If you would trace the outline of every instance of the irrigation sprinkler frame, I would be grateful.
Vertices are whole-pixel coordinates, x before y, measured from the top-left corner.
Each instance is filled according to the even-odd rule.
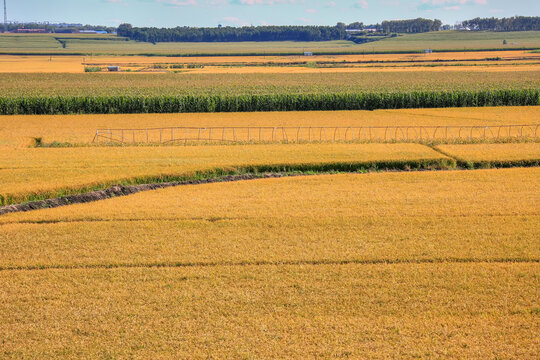
[[[325,126],[311,127],[285,127],[281,126],[275,127],[268,126],[258,127],[251,126],[191,127],[146,128],[128,129],[124,128],[116,129],[97,129],[91,143],[147,144],[196,143],[279,143],[344,142],[352,141],[377,142],[399,142],[449,140],[498,140],[502,138],[531,139],[539,139],[540,124],[523,124],[525,125],[461,126],[361,126],[331,127]],[[328,131],[331,135],[333,130],[333,135],[329,139]],[[170,138],[164,135],[170,133]],[[213,133],[221,136],[212,136]]]

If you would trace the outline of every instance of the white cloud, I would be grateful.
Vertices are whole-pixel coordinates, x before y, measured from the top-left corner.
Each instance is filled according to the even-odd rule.
[[[422,3],[425,4],[430,4],[434,6],[443,6],[462,5],[474,3],[475,4],[485,5],[489,2],[486,0],[423,0]]]
[[[157,0],[157,2],[166,4],[174,6],[196,6],[198,5],[197,0]]]
[[[305,23],[312,23],[312,20],[311,19],[300,17],[302,18],[298,18],[297,20],[302,22]]]
[[[367,0],[360,0],[356,2],[354,6],[357,8],[367,9],[369,6]]]
[[[293,4],[302,3],[305,1],[293,0],[232,0],[230,4],[247,5],[268,5],[287,4]]]

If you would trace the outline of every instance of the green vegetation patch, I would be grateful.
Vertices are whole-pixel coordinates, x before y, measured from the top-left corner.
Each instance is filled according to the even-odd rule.
[[[74,96],[0,98],[0,115],[45,115],[68,114],[111,114],[134,113],[175,113],[220,112],[292,111],[347,110],[362,110],[418,108],[474,107],[481,106],[527,106],[540,105],[540,89],[530,90],[495,90],[473,91],[435,92],[428,91],[418,92],[388,93],[314,94],[239,95],[235,96],[204,95],[186,96],[155,96],[151,97],[133,96],[73,97]]]

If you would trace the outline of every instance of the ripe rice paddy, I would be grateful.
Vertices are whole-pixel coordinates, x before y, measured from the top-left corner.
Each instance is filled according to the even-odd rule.
[[[538,240],[539,168],[522,169],[332,175],[262,180],[172,188],[89,204],[0,216],[0,277],[2,285],[0,315],[7,320],[0,323],[4,341],[0,350],[3,357],[76,358],[114,357],[121,358],[152,358],[164,353],[177,357],[203,358],[213,353],[231,357],[365,357],[396,357],[408,358],[432,356],[477,358],[492,357],[534,358],[538,343]]]
[[[155,268],[25,271],[0,272],[2,310],[0,315],[8,319],[0,323],[4,343],[0,349],[0,356],[48,359],[65,358],[90,359],[101,358],[134,359],[155,358],[166,354],[174,358],[206,359],[211,354],[232,358],[317,358],[356,357],[385,358],[451,357],[474,359],[503,357],[529,359],[537,357],[538,305],[534,299],[538,297],[538,263],[499,264],[495,263],[443,263],[437,264],[358,265],[319,265],[279,266],[271,265],[206,268]]]
[[[96,129],[186,126],[415,126],[534,124],[539,117],[539,106],[306,112],[0,116],[0,198],[3,203],[15,203],[100,189],[116,184],[138,184],[267,171],[313,175],[173,187],[90,203],[0,215],[0,358],[146,359],[151,358],[503,358],[536,359],[539,347],[540,195],[540,150],[538,142],[448,145],[339,143],[187,146],[110,146],[90,145]],[[517,51],[376,55],[326,55],[306,60],[298,56],[166,58],[116,55],[149,52],[156,54],[246,53],[251,52],[299,53],[306,43],[222,44],[152,44],[65,35],[66,49],[50,35],[0,36],[0,51],[43,53],[110,53],[116,56],[32,57],[0,56],[0,98],[64,97],[159,96],[324,94],[442,92],[539,89],[538,55]],[[435,49],[537,47],[538,33],[440,32],[405,36],[360,46],[345,42],[309,43],[321,52],[417,51],[428,47]],[[205,69],[177,69],[181,73],[123,74],[79,74],[87,64],[104,66],[115,61],[125,68],[161,71],[155,64],[203,64]],[[317,173],[411,168],[449,170],[326,174]],[[458,168],[529,166],[506,169],[458,170]],[[320,66],[353,66],[357,68],[324,68]],[[33,148],[41,140],[41,145],[66,147]]]
[[[419,54],[382,54],[346,55],[322,55],[310,57],[300,56],[239,56],[205,57],[186,57],[174,58],[168,57],[114,56],[92,56],[16,55],[0,55],[0,73],[83,73],[86,67],[99,67],[105,72],[110,65],[120,66],[121,71],[146,72],[166,72],[179,71],[183,73],[212,74],[299,73],[320,73],[390,71],[394,72],[405,71],[421,72],[426,71],[455,71],[455,66],[460,66],[460,71],[507,71],[518,66],[521,71],[538,71],[540,66],[540,54],[522,51],[498,51]],[[189,68],[188,65],[198,65],[194,68]]]
[[[467,161],[504,161],[527,160],[540,160],[540,143],[511,143],[509,144],[478,144],[456,145],[438,145],[437,148],[457,158]]]
[[[289,169],[296,170],[317,170],[346,168],[351,170],[387,164],[428,164],[435,165],[442,162],[452,162],[447,157],[429,148],[416,144],[308,144],[274,145],[256,145],[185,147],[119,147],[41,148],[4,149],[0,155],[2,166],[0,170],[0,199],[5,203],[16,203],[30,199],[59,196],[63,194],[78,193],[119,183],[134,184],[180,180],[199,176],[206,173],[215,174],[240,172],[247,168],[262,171],[269,169],[280,171]]]
[[[44,143],[54,142],[84,145],[90,144],[95,134],[96,129],[121,128],[131,129],[144,128],[188,127],[253,126],[287,127],[304,126],[334,126],[338,127],[361,126],[477,126],[525,124],[531,124],[540,118],[540,106],[528,107],[496,107],[472,108],[422,109],[379,110],[371,111],[326,111],[308,112],[225,113],[153,114],[89,115],[78,115],[0,116],[0,146],[8,146],[27,147],[33,144],[33,138],[41,138]]]

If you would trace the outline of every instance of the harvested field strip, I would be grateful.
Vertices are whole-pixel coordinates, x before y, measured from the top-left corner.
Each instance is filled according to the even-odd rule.
[[[0,268],[97,267],[157,264],[214,264],[302,262],[453,261],[537,261],[540,257],[538,244],[540,168],[516,169],[497,170],[355,174],[269,179],[178,187],[146,192],[89,204],[77,204],[67,207],[3,215],[0,219]]]
[[[187,147],[77,148],[65,149],[49,148],[5,149],[0,153],[0,201],[5,205],[101,190],[114,185],[132,185],[206,179],[248,173],[303,171],[356,171],[372,169],[394,169],[445,168],[454,166],[453,160],[425,146],[414,144],[276,144],[272,145],[252,145]]]
[[[540,90],[536,89],[526,90],[498,90],[441,92],[379,93],[323,94],[284,94],[268,95],[216,96],[207,95],[189,96],[131,97],[130,96],[92,97],[42,97],[0,98],[0,114],[6,115],[27,114],[75,114],[158,113],[211,112],[296,111],[333,110],[361,110],[419,108],[468,107],[489,106],[533,106],[540,105]]]
[[[488,357],[536,358],[538,344],[538,264],[417,264],[365,265],[350,264],[313,266],[248,266],[228,269],[214,268],[53,270],[38,272],[0,272],[3,321],[0,326],[4,341],[0,353],[2,357],[54,359],[61,353],[81,359],[108,357],[115,358],[156,358],[166,353],[178,358],[204,359],[211,353],[230,358],[252,357],[257,358],[316,358],[345,357],[394,358],[399,347],[399,358],[436,356],[442,348],[446,357],[476,359]]]

